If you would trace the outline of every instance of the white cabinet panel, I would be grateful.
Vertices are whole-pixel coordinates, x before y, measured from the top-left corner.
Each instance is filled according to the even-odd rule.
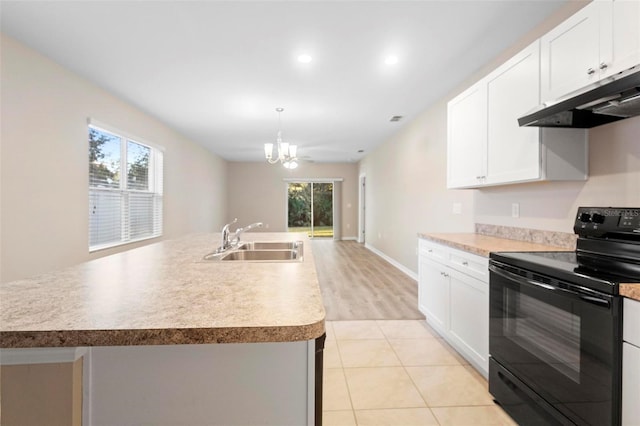
[[[540,175],[540,130],[536,128],[519,126],[517,119],[535,107],[540,103],[539,86],[539,65],[540,55],[539,42],[535,42],[524,50],[508,61],[487,77],[487,104],[488,108],[487,121],[487,184],[492,184],[539,179]]]
[[[610,75],[630,68],[640,63],[640,1],[636,0],[614,0],[612,6],[612,51],[611,64],[608,70]]]
[[[487,283],[452,270],[450,281],[450,321],[449,332],[455,342],[455,347],[466,355],[473,364],[482,371],[488,371],[488,343],[489,333],[488,329],[489,309],[489,289]]]
[[[640,302],[626,298],[625,297],[623,309],[624,314],[623,327],[623,339],[628,342],[636,346],[640,347]]]
[[[541,93],[542,101],[554,100],[564,95],[599,79],[600,47],[600,17],[604,2],[593,2],[576,13],[541,38],[541,47],[542,51],[541,60],[542,80]]]
[[[429,324],[440,332],[444,332],[448,327],[449,293],[448,270],[445,266],[421,257],[420,261],[419,282],[419,308],[425,315]]]
[[[623,365],[622,396],[622,426],[640,425],[640,302],[626,298],[623,300]]]
[[[640,425],[640,348],[627,343],[623,343],[623,361],[622,406],[622,426]]]
[[[482,82],[473,86],[448,103],[448,143],[447,147],[448,163],[448,188],[471,186],[479,184],[486,174],[486,128],[487,124],[486,117],[486,85]]]

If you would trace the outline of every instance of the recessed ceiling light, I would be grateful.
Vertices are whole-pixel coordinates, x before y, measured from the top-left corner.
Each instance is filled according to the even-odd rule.
[[[310,55],[306,54],[302,54],[297,57],[297,60],[302,63],[309,63],[312,61],[312,57]]]
[[[398,63],[398,57],[393,55],[388,55],[390,56],[386,56],[384,60],[384,63],[388,65],[394,65]]]

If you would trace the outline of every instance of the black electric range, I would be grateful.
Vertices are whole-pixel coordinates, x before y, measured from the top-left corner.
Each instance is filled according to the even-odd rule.
[[[535,252],[491,253],[490,258],[490,366],[489,379],[490,391],[498,402],[520,425],[568,424],[591,425],[620,425],[621,378],[622,303],[618,288],[620,283],[640,283],[640,208],[612,208],[580,207],[577,213],[573,231],[578,235],[576,250],[569,252]]]

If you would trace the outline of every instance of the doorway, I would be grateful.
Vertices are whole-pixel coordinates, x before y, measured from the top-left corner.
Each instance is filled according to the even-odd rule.
[[[333,238],[334,234],[333,227],[333,182],[289,182],[287,191],[288,197],[287,232],[305,232],[312,238]]]

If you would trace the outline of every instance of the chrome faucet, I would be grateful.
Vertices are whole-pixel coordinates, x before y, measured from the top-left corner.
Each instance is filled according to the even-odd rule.
[[[233,239],[230,239],[230,231],[229,229],[231,225],[237,222],[237,217],[233,221],[225,225],[222,230],[222,242],[221,246],[216,249],[215,253],[222,253],[238,245],[240,238],[241,234],[254,228],[262,227],[264,223],[260,222],[254,223],[246,226],[237,228],[234,233]]]
[[[258,228],[263,226],[263,222],[256,222],[258,223],[253,223],[244,227],[240,228],[237,228],[234,234],[234,238],[231,244],[233,245],[239,243],[241,234],[254,228]]]
[[[232,245],[229,239],[229,229],[232,224],[236,223],[238,219],[236,217],[233,221],[225,225],[222,230],[222,243],[220,247],[215,251],[219,253],[229,249]]]

